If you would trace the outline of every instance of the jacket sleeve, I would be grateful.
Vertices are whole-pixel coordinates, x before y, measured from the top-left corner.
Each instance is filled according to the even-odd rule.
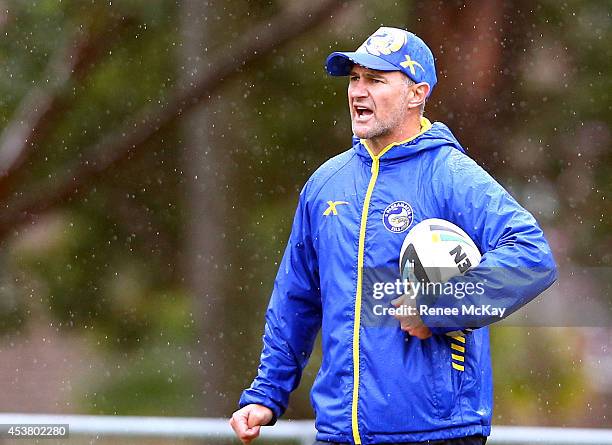
[[[250,387],[243,392],[239,402],[240,407],[253,403],[264,405],[273,410],[274,418],[272,424],[283,414],[287,407],[290,393],[298,386],[303,369],[306,365],[312,351],[315,339],[321,325],[321,301],[319,283],[317,258],[312,242],[310,222],[306,197],[308,183],[301,194],[288,243],[277,274],[267,312],[263,340],[263,348],[257,375]]]
[[[459,315],[440,316],[426,315],[421,317],[434,333],[439,334],[485,326],[506,317],[533,299],[547,288],[556,280],[557,274],[555,263],[549,246],[541,229],[532,215],[517,203],[509,193],[469,157],[453,149],[447,162],[438,171],[434,171],[433,191],[438,207],[438,212],[446,219],[458,225],[472,238],[482,254],[481,264],[462,275],[450,279],[454,289],[472,289],[470,293],[462,292],[461,298],[456,295],[439,295],[434,298],[418,296],[417,304],[425,303],[434,308],[454,308]],[[463,307],[479,307],[483,305],[504,309],[503,316],[484,314],[479,315],[465,313]]]

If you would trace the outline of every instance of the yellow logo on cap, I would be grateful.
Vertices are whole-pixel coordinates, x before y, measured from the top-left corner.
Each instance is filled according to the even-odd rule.
[[[401,49],[407,41],[406,33],[398,29],[385,27],[381,27],[370,37],[366,41],[357,51],[364,50],[375,56],[388,55]]]
[[[406,60],[405,61],[400,63],[402,67],[406,68],[408,67],[413,75],[416,75],[416,71],[414,67],[415,65],[422,69],[424,72],[424,68],[416,61],[411,60],[410,56],[409,55],[405,55]]]

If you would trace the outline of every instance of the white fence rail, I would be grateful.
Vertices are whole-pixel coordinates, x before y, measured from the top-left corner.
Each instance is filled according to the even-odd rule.
[[[49,424],[69,424],[69,435],[108,437],[114,436],[127,437],[152,437],[214,439],[231,439],[235,437],[226,419],[158,417],[101,416],[0,413],[0,425],[28,424],[32,425]],[[612,445],[612,429],[592,429],[494,426],[488,443],[495,444],[518,445],[537,444],[560,445]],[[279,422],[273,427],[262,428],[261,438],[269,440],[298,442],[304,445],[310,445],[314,442],[315,432],[313,421],[294,421],[288,420]]]

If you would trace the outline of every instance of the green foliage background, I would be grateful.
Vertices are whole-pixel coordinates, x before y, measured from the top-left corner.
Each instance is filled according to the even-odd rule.
[[[159,134],[134,155],[105,172],[78,195],[55,202],[32,223],[16,225],[1,239],[0,327],[7,342],[26,336],[32,323],[50,324],[62,335],[80,336],[106,364],[104,373],[84,375],[73,397],[79,413],[199,416],[206,401],[198,368],[206,349],[206,339],[198,337],[198,321],[183,267],[187,210],[181,129],[174,125]],[[222,235],[229,253],[220,270],[226,277],[224,296],[228,309],[221,329],[226,341],[223,354],[230,366],[217,415],[225,415],[256,372],[265,307],[290,226],[298,192],[309,175],[327,158],[348,148],[351,136],[344,80],[326,77],[322,64],[330,50],[355,48],[377,25],[419,27],[416,2],[352,2],[347,17],[334,19],[278,49],[218,88],[206,106],[213,149],[227,154],[219,189],[228,203]],[[480,118],[481,139],[471,139],[470,153],[532,210],[552,238],[559,263],[610,267],[609,247],[611,227],[608,204],[612,183],[610,81],[612,62],[610,1],[535,2],[510,4],[522,21],[523,40],[506,45],[503,92],[489,99],[486,116]],[[109,4],[48,0],[32,2],[4,1],[0,46],[0,128],[10,122],[20,101],[33,86],[44,84],[44,68],[53,53],[71,36],[88,31],[99,32],[119,20],[126,21],[115,40],[82,79],[74,79],[61,93],[61,105],[36,142],[23,168],[13,173],[2,203],[5,210],[51,186],[70,161],[81,158],[93,144],[142,107],[166,101],[181,75],[179,6],[175,2],[132,0]],[[611,398],[588,384],[580,352],[582,330],[492,328],[492,343],[496,382],[496,423],[612,426],[607,411]],[[253,24],[274,16],[285,3],[233,0],[214,5],[207,22],[210,41],[202,58],[210,60]],[[444,98],[433,96],[426,115],[447,122],[461,140],[464,121],[475,116],[467,109],[446,110]],[[317,348],[287,416],[311,417],[307,392],[320,360]],[[454,82],[441,76],[440,82]]]

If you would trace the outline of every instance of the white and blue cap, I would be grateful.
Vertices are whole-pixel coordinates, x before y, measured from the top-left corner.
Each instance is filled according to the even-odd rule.
[[[437,82],[436,72],[433,54],[425,42],[413,33],[398,28],[386,27],[381,27],[374,33],[354,52],[334,52],[327,57],[326,64],[327,72],[334,76],[345,76],[349,75],[353,65],[357,64],[372,69],[382,71],[401,71],[416,83],[427,82],[430,87],[429,95]]]

